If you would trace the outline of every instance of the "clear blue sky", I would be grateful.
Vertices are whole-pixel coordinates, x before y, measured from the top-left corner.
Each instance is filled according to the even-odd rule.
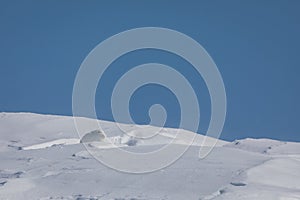
[[[300,96],[299,92],[300,82],[300,1],[295,0],[281,1],[138,1],[19,1],[7,0],[0,2],[0,111],[22,111],[68,115],[72,115],[72,88],[76,73],[85,57],[96,45],[110,36],[125,30],[138,27],[153,26],[169,28],[185,33],[202,44],[215,61],[223,77],[227,93],[228,107],[227,117],[221,138],[229,140],[248,137],[265,137],[285,140],[300,141]],[[183,72],[198,87],[202,119],[199,132],[204,132],[208,125],[210,114],[210,103],[208,93],[202,79],[198,77],[185,61],[171,54],[155,50],[144,50],[131,53],[115,61],[100,84],[96,95],[98,116],[102,119],[112,120],[109,106],[111,89],[119,76],[131,67],[141,63],[154,62],[167,64],[174,67],[187,66]],[[160,103],[166,106],[169,115],[167,125],[177,127],[179,118],[178,103],[172,94],[164,88],[149,84],[137,91],[133,97],[131,107],[133,118],[139,123],[148,123],[147,108],[154,103]]]

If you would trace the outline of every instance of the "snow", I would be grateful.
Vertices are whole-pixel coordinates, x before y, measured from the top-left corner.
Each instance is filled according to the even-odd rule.
[[[98,141],[99,142],[104,140],[105,138],[105,134],[101,132],[103,131],[98,130],[95,130],[93,131],[92,131],[88,133],[87,133],[81,138],[80,142],[82,143],[86,143]]]
[[[163,128],[160,133],[153,135],[160,127],[127,125],[128,135],[124,134],[110,122],[99,121],[106,137],[101,142],[97,139],[89,141],[90,145],[108,152],[113,148],[121,148],[125,150],[142,152],[160,148],[170,141],[174,141],[174,146],[186,145],[190,137],[196,136],[195,140],[187,152],[178,160],[170,166],[152,173],[140,174],[131,174],[119,172],[111,169],[98,162],[86,149],[80,141],[80,137],[77,133],[73,117],[63,116],[44,115],[29,113],[0,113],[0,199],[97,199],[118,200],[140,199],[154,200],[161,199],[230,200],[234,199],[249,200],[293,200],[300,199],[300,144],[295,142],[285,142],[268,139],[247,139],[230,142],[219,140],[218,144],[206,158],[198,159],[199,148],[203,145],[204,136],[187,131],[168,128]],[[76,118],[84,124],[83,131],[88,134],[100,128],[94,126],[92,119],[82,118]],[[212,144],[214,139],[208,138],[207,148]]]
[[[247,172],[248,178],[248,182],[272,186],[275,187],[287,188],[289,189],[300,190],[300,160],[291,158],[277,158],[266,162],[263,164],[259,166],[255,167],[251,169]]]
[[[40,149],[56,146],[54,145],[66,145],[77,144],[81,141],[80,140],[75,138],[70,138],[72,139],[60,139],[52,141],[47,142],[34,145],[23,147],[22,148],[23,150]]]

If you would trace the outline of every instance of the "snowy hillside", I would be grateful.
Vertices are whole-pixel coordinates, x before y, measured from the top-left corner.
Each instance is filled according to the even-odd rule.
[[[199,149],[204,140],[204,136],[183,130],[179,130],[180,137],[176,137],[177,129],[163,128],[160,134],[149,137],[159,127],[140,126],[126,125],[129,135],[124,134],[110,122],[99,121],[103,130],[97,130],[91,125],[92,119],[78,118],[84,125],[84,130],[87,134],[83,137],[78,136],[73,117],[43,115],[28,113],[0,113],[0,199],[75,199],[79,200],[88,199],[121,200],[165,200],[170,199],[187,200],[211,200],[253,199],[270,200],[300,200],[300,143],[284,142],[266,139],[247,139],[231,142],[219,141],[211,153],[204,159],[198,159]],[[103,165],[89,154],[82,143],[86,143],[102,151],[108,151],[116,146],[131,151],[144,151],[162,146],[172,141],[178,146],[187,145],[188,139],[195,136],[195,140],[187,152],[171,166],[152,173],[140,174],[131,174],[119,172]],[[214,139],[208,139],[207,148],[213,143]]]

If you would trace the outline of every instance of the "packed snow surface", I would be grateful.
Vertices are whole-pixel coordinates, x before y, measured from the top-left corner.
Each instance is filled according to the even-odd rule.
[[[84,125],[85,136],[78,136],[73,117],[34,114],[30,113],[0,113],[0,199],[73,199],[80,200],[87,199],[122,200],[187,200],[232,200],[236,199],[241,200],[300,200],[300,144],[293,142],[285,142],[267,139],[247,139],[230,142],[219,140],[212,152],[204,159],[198,159],[199,147],[203,146],[204,136],[187,131],[168,128],[164,128],[153,137],[147,137],[157,131],[158,127],[127,125],[128,134],[124,134],[111,122],[99,121],[103,130],[98,130],[91,125],[92,119],[78,118]],[[195,136],[195,140],[186,153],[172,165],[156,172],[143,174],[131,174],[119,172],[103,165],[89,154],[83,144],[88,143],[103,151],[108,151],[113,148],[123,148],[127,150],[141,152],[159,148],[172,141],[177,145],[186,145],[189,138]],[[208,138],[205,144],[207,148],[214,143],[214,138]]]

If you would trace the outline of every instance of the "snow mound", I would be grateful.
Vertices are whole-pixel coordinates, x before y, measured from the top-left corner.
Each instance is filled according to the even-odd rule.
[[[98,142],[100,142],[104,140],[106,138],[104,133],[102,131],[98,130],[93,130],[95,131],[92,131],[84,135],[80,141],[82,143]]]
[[[240,149],[253,152],[260,153],[269,153],[272,149],[276,147],[284,144],[284,142],[268,139],[256,139],[249,138],[241,140],[236,140],[233,142],[227,145],[226,146]]]
[[[256,139],[249,138],[241,140],[236,140],[231,143],[224,145],[227,147],[237,148],[243,150],[258,153],[273,155],[283,155],[300,154],[300,143],[279,141],[270,139]]]

